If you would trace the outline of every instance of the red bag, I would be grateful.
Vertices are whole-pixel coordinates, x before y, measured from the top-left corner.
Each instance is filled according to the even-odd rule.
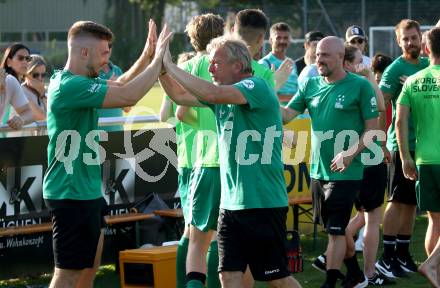
[[[303,261],[302,252],[300,244],[300,239],[299,235],[297,231],[287,231],[286,247],[287,247],[288,268],[291,273],[303,272]]]

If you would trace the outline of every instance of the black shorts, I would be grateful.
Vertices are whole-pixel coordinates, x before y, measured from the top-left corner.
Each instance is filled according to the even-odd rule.
[[[364,169],[363,178],[361,182],[360,192],[355,202],[356,209],[364,211],[369,212],[383,205],[384,200],[384,196],[387,183],[387,167],[385,163],[381,163],[373,166],[369,166]]]
[[[354,203],[359,193],[361,180],[351,180],[329,181],[311,179],[311,187],[313,207],[314,217],[314,221],[324,226],[328,234],[333,235],[345,235],[345,230],[349,222]]]
[[[70,269],[79,270],[93,267],[98,243],[101,231],[105,224],[104,216],[107,204],[103,197],[93,200],[52,200],[44,199],[49,210],[53,224],[53,248],[55,267],[62,269]]]
[[[218,224],[219,272],[229,272],[238,271],[245,272],[248,264],[254,279],[258,281],[268,281],[285,278],[290,275],[287,269],[286,228],[287,207],[275,208],[249,209],[235,211],[220,209]]]
[[[400,157],[399,152],[391,151],[391,162],[388,167],[388,202],[396,202],[409,205],[415,205],[417,204],[415,188],[415,181],[410,180],[404,177],[402,169],[402,165]],[[411,151],[411,155],[414,160],[414,153],[415,152]]]

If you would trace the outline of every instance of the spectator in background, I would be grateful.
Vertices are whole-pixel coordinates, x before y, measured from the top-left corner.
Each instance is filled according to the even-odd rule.
[[[47,73],[47,64],[43,57],[38,55],[30,55],[31,59],[28,65],[27,72],[25,76],[25,80],[22,86],[24,94],[29,102],[29,105],[32,111],[34,120],[45,120],[47,111],[47,101],[44,81],[46,77]]]
[[[367,43],[368,38],[365,34],[364,30],[359,26],[355,25],[349,27],[346,31],[346,43],[357,48],[364,54],[366,53]],[[371,59],[367,56],[363,55],[362,58],[362,64],[363,64],[369,67],[371,66]]]
[[[109,60],[111,56],[112,48],[112,42],[109,45],[110,52],[108,55],[108,63],[103,66],[99,72],[99,78],[106,80],[114,81],[123,74],[121,68],[114,64]],[[111,117],[123,117],[123,108],[99,108],[98,111],[98,115],[100,118]],[[107,131],[119,131],[123,130],[123,125],[113,125],[111,126],[104,126],[99,128]],[[129,111],[129,107],[128,109],[127,111]]]
[[[429,31],[426,31],[422,33],[421,46],[421,48],[420,55],[424,57],[428,57],[428,54],[426,53],[427,37],[427,32]]]
[[[20,43],[16,43],[6,48],[6,49],[3,55],[3,58],[1,62],[0,67],[4,69],[7,74],[11,75],[17,79],[21,83],[23,80],[27,70],[27,65],[30,58],[30,51],[28,47]],[[3,116],[0,120],[1,120],[1,124],[6,124],[11,117],[11,105],[6,105],[2,111]]]
[[[392,58],[386,55],[380,53],[376,53],[372,59],[372,61],[371,68],[375,76],[376,83],[380,83],[381,79],[382,79],[382,75],[385,70],[392,62]],[[386,130],[390,126],[392,117],[392,108],[389,104],[386,108]]]
[[[306,51],[306,53],[304,57],[305,62],[308,63],[306,67],[302,70],[298,77],[298,86],[301,87],[309,78],[319,76],[319,75],[316,63],[315,65],[316,59],[316,50],[317,42],[315,41],[310,44],[310,48]]]
[[[383,203],[387,180],[387,167],[383,161],[376,165],[365,165],[359,194],[355,202],[355,206],[358,212],[350,221],[347,227],[346,234],[347,248],[345,260],[346,264],[350,262],[350,259],[355,259],[356,255],[354,237],[358,231],[365,225],[365,236],[363,252],[364,260],[364,273],[368,280],[368,285],[374,286],[394,284],[387,277],[376,271],[375,264],[379,242],[382,211],[381,207]],[[348,72],[358,74],[368,80],[373,87],[376,93],[377,111],[384,114],[385,108],[383,96],[375,79],[375,75],[366,65],[362,64],[362,52],[356,47],[348,44],[345,49],[344,64],[344,69]],[[353,264],[351,272],[347,264],[347,275],[346,280],[361,273],[359,266]],[[385,125],[378,123],[379,129],[383,130],[385,136]],[[372,159],[374,156],[373,150],[368,150]],[[352,262],[357,264],[357,261]]]
[[[311,31],[305,34],[305,38],[304,46],[305,52],[305,56],[299,58],[295,60],[296,68],[297,73],[300,74],[303,69],[308,65],[310,65],[305,62],[306,55],[310,55],[310,51],[309,50],[314,46],[316,51],[316,45],[320,40],[324,38],[324,34],[322,32],[318,31]]]
[[[382,75],[386,68],[393,62],[392,58],[384,54],[380,53],[377,53],[373,56],[372,61],[371,68],[373,72],[375,75],[375,79],[377,83],[380,83],[381,78],[382,80]]]
[[[297,91],[298,87],[298,76],[292,60],[285,56],[290,45],[291,37],[291,27],[286,23],[280,22],[272,25],[270,29],[270,34],[269,41],[271,45],[271,51],[259,61],[259,63],[266,66],[274,71],[283,65],[288,65],[291,72],[287,75],[288,77],[284,85],[279,88],[277,94],[281,104],[286,105]]]
[[[1,89],[0,94],[6,97],[1,97],[0,106],[0,119],[2,120],[2,124],[6,124],[10,127],[17,130],[21,128],[24,124],[29,123],[33,120],[31,110],[20,86],[19,81],[21,81],[26,73],[28,61],[30,60],[29,53],[29,48],[20,43],[16,43],[6,48],[3,58],[0,65],[4,70],[2,70],[0,81]],[[12,105],[18,114],[10,118],[10,109],[11,105]]]
[[[6,73],[11,75],[15,77],[19,82],[22,82],[27,71],[28,62],[30,61],[30,49],[26,46],[20,43],[16,43],[6,48],[2,61],[0,65],[5,71]]]

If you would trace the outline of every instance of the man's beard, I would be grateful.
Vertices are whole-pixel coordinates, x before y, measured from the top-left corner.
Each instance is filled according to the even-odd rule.
[[[318,65],[318,69],[317,69],[320,76],[327,77],[331,75],[332,73],[326,64],[319,64],[321,65],[316,64]],[[319,67],[320,66],[324,69],[320,69]]]
[[[415,46],[410,46],[408,50],[407,52],[406,50],[406,54],[410,56],[412,60],[413,59],[417,59],[420,55],[421,49],[420,45],[419,47]]]
[[[88,71],[88,76],[92,78],[97,78],[99,76],[99,72],[96,71],[92,66],[88,64],[86,67]]]

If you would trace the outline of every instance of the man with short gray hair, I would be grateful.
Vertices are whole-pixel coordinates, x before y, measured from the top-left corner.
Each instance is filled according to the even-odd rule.
[[[221,198],[218,231],[219,255],[219,270],[222,287],[241,287],[245,270],[248,264],[254,278],[259,281],[266,281],[272,287],[302,287],[287,271],[287,263],[285,242],[286,234],[287,193],[285,187],[281,154],[281,142],[282,126],[278,100],[273,90],[264,79],[252,76],[251,56],[244,42],[234,38],[220,37],[212,40],[208,48],[210,64],[209,70],[216,85],[193,76],[178,68],[171,60],[171,55],[167,51],[163,64],[167,73],[159,78],[167,94],[178,104],[189,106],[207,106],[213,110],[216,116],[219,144],[221,183]]]

